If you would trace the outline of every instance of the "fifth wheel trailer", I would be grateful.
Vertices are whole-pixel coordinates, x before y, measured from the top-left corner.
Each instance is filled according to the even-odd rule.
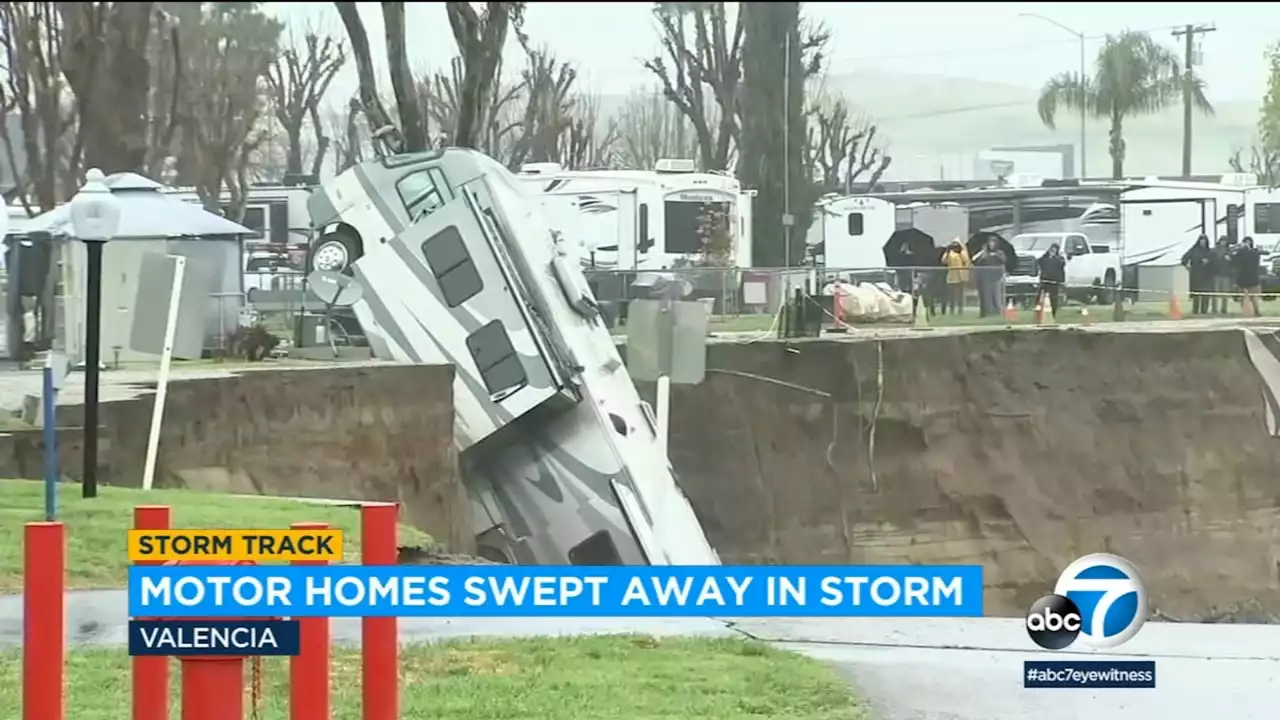
[[[354,310],[377,356],[406,362],[454,364],[455,437],[481,555],[490,559],[525,564],[719,564],[659,442],[654,414],[639,396],[572,253],[513,174],[491,158],[469,149],[452,149],[387,156],[359,164],[320,186],[310,198],[310,212],[319,234],[311,252],[349,260],[338,269],[352,276],[364,292]]]

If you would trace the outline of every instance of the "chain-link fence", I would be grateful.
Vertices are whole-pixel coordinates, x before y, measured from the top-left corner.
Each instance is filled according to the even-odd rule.
[[[758,269],[690,268],[657,271],[621,272],[587,271],[588,279],[616,336],[626,334],[627,304],[632,300],[659,297],[677,282],[685,299],[705,302],[711,316],[710,329],[713,334],[804,335],[834,328],[902,324],[948,327],[1133,322],[1181,319],[1185,317],[1236,318],[1280,316],[1280,281],[1247,291],[1228,286],[1215,293],[1191,293],[1183,267],[1136,268],[1123,273],[1092,273],[1055,280],[1042,278],[1034,265],[1009,272],[1005,267],[905,267],[845,270],[828,268]]]

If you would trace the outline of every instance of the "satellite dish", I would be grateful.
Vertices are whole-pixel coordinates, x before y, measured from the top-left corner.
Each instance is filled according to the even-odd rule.
[[[362,287],[350,277],[333,271],[315,270],[308,277],[308,284],[315,295],[328,307],[349,307],[362,299]]]

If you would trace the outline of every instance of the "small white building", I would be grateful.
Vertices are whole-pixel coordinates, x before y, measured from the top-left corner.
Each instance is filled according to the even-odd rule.
[[[165,193],[165,186],[134,173],[117,173],[104,179],[120,208],[119,228],[103,250],[101,356],[105,362],[148,359],[128,349],[143,260],[147,253],[187,257],[187,274],[208,287],[208,298],[202,310],[184,310],[180,317],[203,321],[207,347],[216,347],[237,325],[237,317],[244,302],[241,267],[244,238],[254,235],[250,229]],[[74,358],[83,357],[87,254],[83,243],[75,240],[68,203],[13,225],[7,236],[27,241],[60,243],[60,291],[55,301],[58,331],[54,343]]]

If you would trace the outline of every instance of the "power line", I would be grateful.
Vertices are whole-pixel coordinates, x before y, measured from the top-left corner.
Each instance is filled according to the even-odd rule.
[[[1044,40],[1036,42],[1020,42],[1008,45],[982,45],[975,47],[953,47],[947,50],[929,50],[922,53],[909,53],[890,55],[861,55],[856,58],[832,58],[834,64],[851,63],[863,63],[875,60],[912,60],[918,58],[953,58],[958,55],[998,55],[1020,50],[1037,50],[1049,45],[1078,45],[1079,37],[1072,40]],[[1135,29],[1135,32],[1164,32],[1184,26],[1174,26],[1168,23],[1164,26]],[[1101,35],[1084,35],[1084,41],[1106,40],[1108,33],[1101,33]]]

